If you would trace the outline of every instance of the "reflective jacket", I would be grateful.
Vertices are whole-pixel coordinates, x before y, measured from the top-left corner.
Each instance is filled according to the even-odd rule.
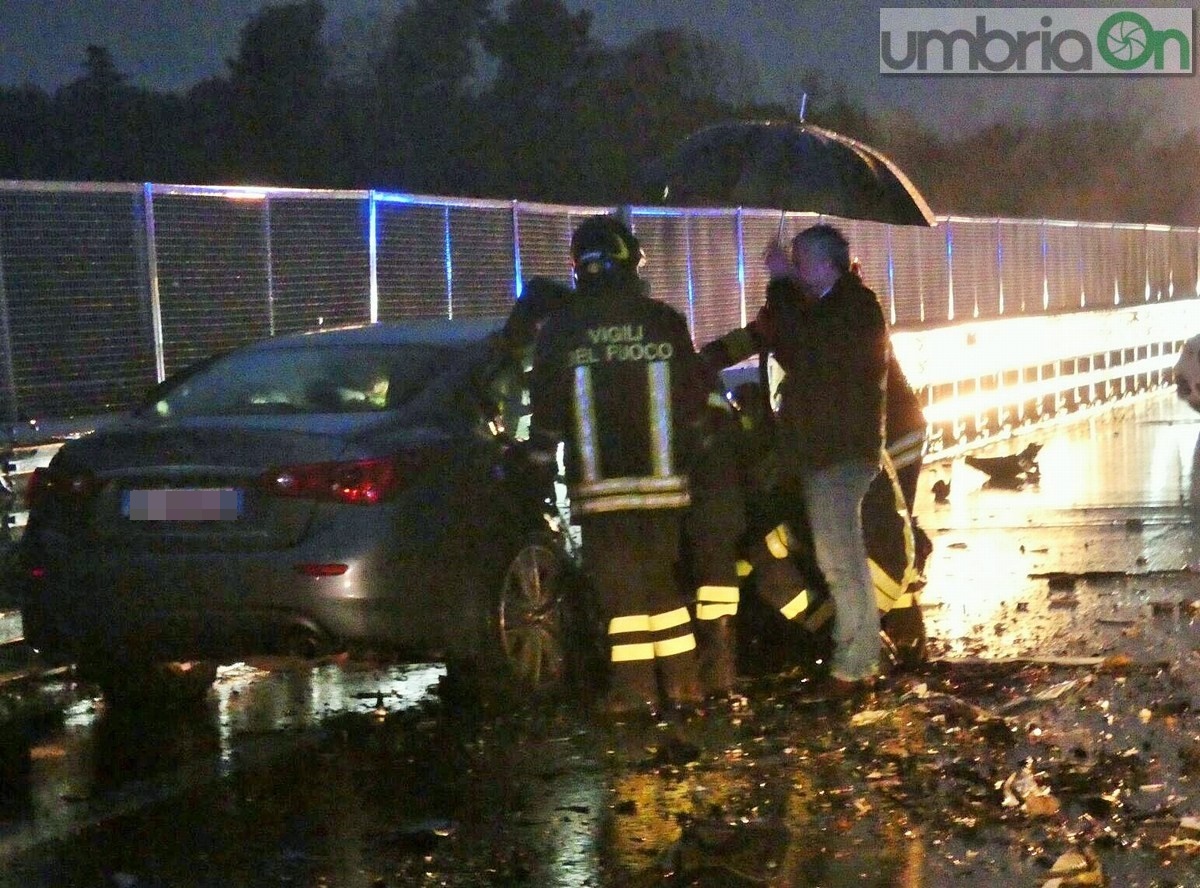
[[[701,365],[683,317],[675,309],[644,294],[639,280],[625,287],[576,292],[566,307],[553,315],[538,335],[530,378],[532,440],[539,445],[560,440],[566,443],[564,460],[573,514],[684,507],[690,503],[686,472],[697,446],[702,414],[707,397]]]

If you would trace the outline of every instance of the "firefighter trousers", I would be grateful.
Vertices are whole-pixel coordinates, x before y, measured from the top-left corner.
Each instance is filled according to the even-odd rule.
[[[740,584],[737,568],[740,541],[746,528],[744,497],[740,488],[693,492],[693,503],[685,520],[686,560],[691,582],[695,589],[695,618],[701,681],[707,695],[721,696],[732,692],[737,672],[737,647],[735,623],[740,597]]]
[[[694,702],[702,698],[692,620],[677,572],[684,512],[677,509],[651,509],[581,515],[579,519],[582,535],[584,565],[593,580],[607,628],[610,656],[610,708],[631,710]]]

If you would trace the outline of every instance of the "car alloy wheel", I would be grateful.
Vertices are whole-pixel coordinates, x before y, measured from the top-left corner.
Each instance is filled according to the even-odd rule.
[[[560,687],[566,678],[566,657],[564,649],[564,623],[560,600],[564,567],[562,553],[551,542],[531,539],[515,554],[505,572],[500,591],[498,621],[501,645],[511,672],[518,683],[528,690],[541,691]]]

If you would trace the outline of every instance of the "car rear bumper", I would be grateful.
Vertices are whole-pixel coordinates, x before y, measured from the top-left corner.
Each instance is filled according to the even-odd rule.
[[[316,555],[302,547],[271,553],[146,555],[82,550],[45,533],[39,543],[29,545],[23,579],[22,609],[27,639],[41,650],[72,657],[103,651],[157,659],[229,658],[345,647],[376,647],[409,651],[422,656],[438,655],[447,645],[446,618],[429,591],[438,587],[429,567],[434,558],[385,558],[358,551]],[[344,574],[308,576],[299,566],[346,564]]]

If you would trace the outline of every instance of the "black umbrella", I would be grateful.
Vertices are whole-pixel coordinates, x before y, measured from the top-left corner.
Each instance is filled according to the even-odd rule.
[[[691,134],[656,165],[651,177],[658,199],[673,206],[738,206],[814,212],[848,218],[909,225],[932,226],[937,222],[926,201],[905,174],[880,151],[860,141],[813,124],[778,121],[738,121],[716,124]]]

